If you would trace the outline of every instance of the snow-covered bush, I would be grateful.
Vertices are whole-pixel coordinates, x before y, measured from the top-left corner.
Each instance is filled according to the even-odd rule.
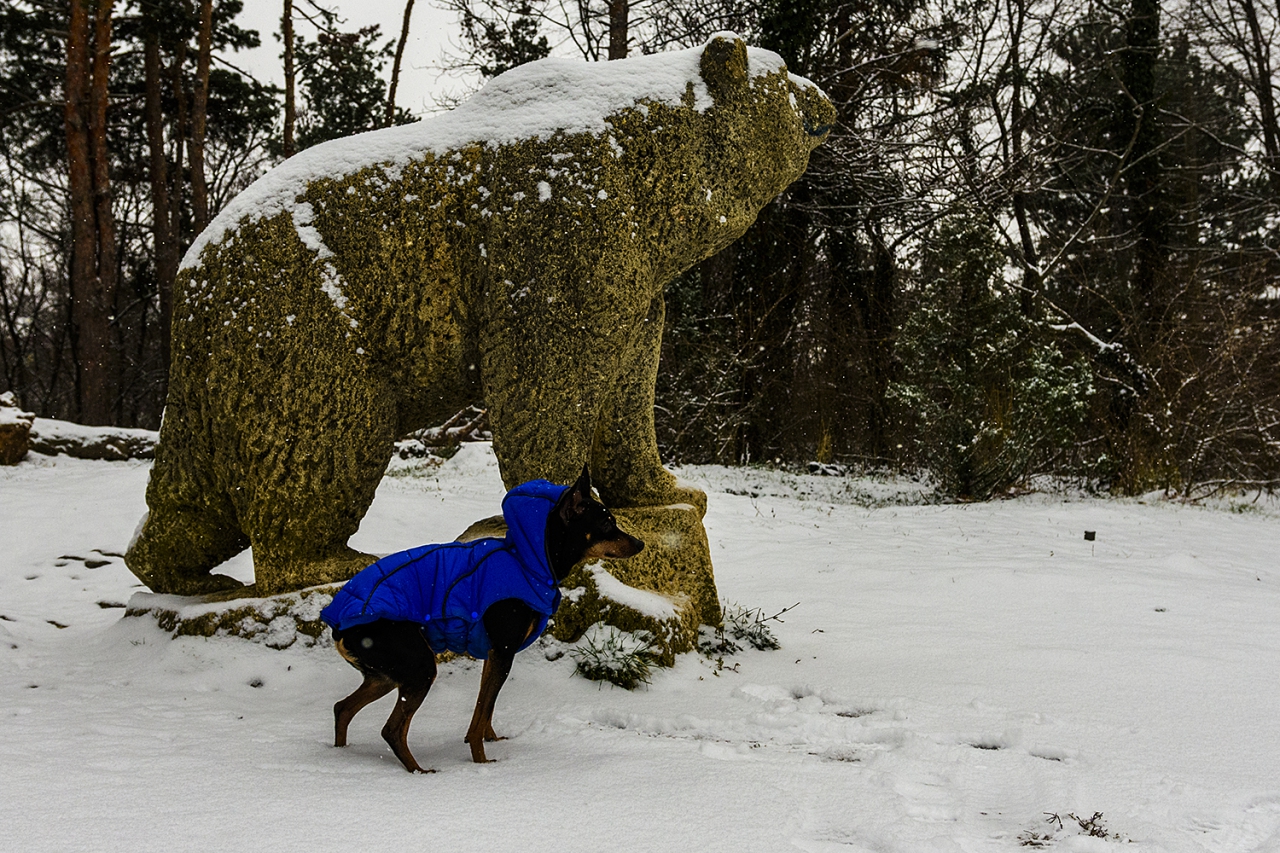
[[[593,680],[607,681],[629,690],[649,681],[650,672],[656,656],[652,646],[652,637],[646,631],[626,632],[604,623],[597,623],[586,632],[577,645],[569,653],[576,663],[576,670],[581,676]]]
[[[904,425],[909,426],[914,461],[930,470],[945,493],[961,498],[984,499],[1006,491],[1056,452],[1072,445],[1084,421],[1094,389],[1088,365],[1063,354],[1041,326],[1021,313],[1020,296],[1003,283],[1004,259],[993,231],[975,218],[959,215],[944,221],[929,244],[919,285],[895,345],[902,367],[899,380],[891,384],[889,396],[900,408]]]

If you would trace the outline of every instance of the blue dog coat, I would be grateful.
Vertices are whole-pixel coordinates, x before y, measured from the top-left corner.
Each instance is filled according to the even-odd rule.
[[[536,479],[512,488],[503,500],[502,510],[508,529],[505,539],[486,538],[464,543],[426,545],[386,556],[356,574],[339,591],[320,616],[337,631],[382,619],[421,623],[427,642],[435,652],[452,651],[485,660],[492,646],[481,618],[490,605],[505,599],[519,599],[542,617],[520,649],[538,639],[562,598],[550,567],[545,534],[548,516],[567,487]]]

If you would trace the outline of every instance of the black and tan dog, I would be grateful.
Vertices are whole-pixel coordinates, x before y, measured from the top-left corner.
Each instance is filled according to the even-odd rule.
[[[335,706],[335,746],[346,746],[349,722],[364,707],[398,687],[398,699],[381,735],[409,771],[424,773],[406,745],[410,721],[436,678],[436,654],[445,651],[465,652],[485,661],[478,699],[466,738],[474,762],[486,762],[484,742],[498,740],[491,724],[496,698],[511,668],[514,655],[538,638],[561,601],[558,586],[582,559],[627,558],[641,551],[644,543],[620,530],[609,510],[591,497],[590,477],[587,469],[572,487],[557,486],[546,481],[532,481],[513,488],[503,500],[503,515],[509,529],[505,538],[424,546],[385,557],[357,574],[342,588],[321,616],[332,626],[337,650],[365,676],[362,685]]]

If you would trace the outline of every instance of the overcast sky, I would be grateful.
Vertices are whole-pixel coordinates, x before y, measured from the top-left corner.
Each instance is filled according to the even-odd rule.
[[[436,94],[461,94],[474,86],[478,79],[441,74],[445,51],[458,41],[456,22],[452,14],[441,9],[427,0],[416,0],[411,17],[410,36],[405,51],[396,101],[398,105],[416,114],[437,111]],[[258,30],[263,47],[230,56],[228,60],[264,81],[283,85],[281,44],[277,37],[283,5],[282,0],[248,0],[236,23],[245,28]],[[342,29],[353,30],[372,24],[379,24],[385,38],[398,40],[406,0],[328,0],[322,4],[335,10],[347,21]],[[315,29],[304,20],[295,22],[295,33],[311,38]],[[383,74],[390,77],[389,61]]]

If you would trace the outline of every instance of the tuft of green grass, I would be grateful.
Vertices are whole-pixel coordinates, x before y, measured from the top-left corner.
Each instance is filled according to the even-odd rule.
[[[1039,832],[1033,829],[1028,829],[1018,836],[1020,847],[1043,848],[1051,846],[1057,839],[1057,833],[1067,830],[1064,817],[1078,826],[1077,835],[1105,839],[1120,842],[1124,842],[1128,840],[1118,833],[1110,831],[1106,826],[1101,812],[1095,812],[1091,817],[1083,818],[1069,811],[1063,817],[1056,813],[1045,813],[1045,820],[1049,827],[1048,832]]]
[[[698,650],[711,658],[735,654],[748,645],[759,650],[775,650],[782,647],[768,624],[772,621],[783,622],[779,617],[797,605],[792,605],[767,618],[759,608],[746,608],[735,603],[723,602],[723,627],[701,626],[698,641]]]
[[[589,628],[577,645],[568,652],[575,661],[578,674],[591,680],[606,681],[628,690],[649,683],[651,671],[657,656],[653,647],[653,636],[647,631],[627,632],[603,623],[598,623]]]

